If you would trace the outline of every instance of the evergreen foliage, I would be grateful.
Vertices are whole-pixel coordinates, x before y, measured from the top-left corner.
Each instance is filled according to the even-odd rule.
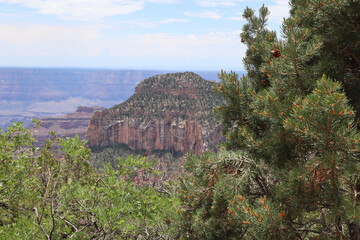
[[[244,61],[248,75],[239,79],[235,72],[218,74],[222,83],[214,87],[225,99],[227,104],[218,107],[215,111],[222,121],[227,140],[223,145],[225,149],[218,155],[190,156],[186,165],[189,174],[181,180],[180,196],[182,203],[176,223],[182,230],[182,237],[189,239],[360,239],[360,163],[359,158],[360,136],[358,130],[359,103],[360,64],[359,60],[360,34],[359,24],[360,2],[348,0],[292,0],[291,5],[291,16],[282,23],[282,38],[277,38],[276,33],[266,28],[266,23],[269,13],[266,7],[260,7],[258,17],[252,9],[246,8],[243,15],[248,22],[243,28],[241,39],[248,47]]]
[[[309,63],[312,65],[318,65],[319,72],[330,78],[341,82],[343,87],[346,92],[350,102],[356,111],[358,119],[360,115],[360,98],[357,91],[360,87],[359,77],[360,79],[360,18],[359,9],[360,3],[356,0],[337,0],[315,1],[291,0],[290,3],[292,5],[291,16],[299,22],[301,28],[308,29],[309,35],[319,38],[322,46],[319,50],[319,57],[315,58]]]

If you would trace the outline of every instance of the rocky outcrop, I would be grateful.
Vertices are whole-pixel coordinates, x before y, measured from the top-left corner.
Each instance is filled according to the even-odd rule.
[[[49,117],[40,119],[41,121],[41,127],[37,129],[34,128],[31,130],[35,139],[38,141],[38,145],[40,145],[49,138],[49,132],[54,131],[58,137],[73,137],[78,135],[81,140],[85,140],[87,130],[90,120],[94,113],[102,110],[106,108],[97,106],[91,107],[79,106],[75,112],[61,117]]]
[[[213,108],[222,103],[222,99],[213,93],[212,88],[214,82],[207,81],[203,79],[198,75],[190,72],[179,73],[160,75],[143,80],[136,88],[135,94],[125,102],[110,109],[95,113],[90,122],[87,134],[90,146],[115,146],[118,144],[127,144],[132,150],[172,150],[184,153],[188,152],[201,153],[208,150],[216,151],[218,145],[223,139],[221,127],[220,123],[216,120],[213,112]]]

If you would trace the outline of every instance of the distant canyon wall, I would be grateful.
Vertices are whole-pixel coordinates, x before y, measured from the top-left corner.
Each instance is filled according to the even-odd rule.
[[[40,119],[41,121],[41,127],[37,129],[33,128],[32,124],[30,127],[34,137],[37,141],[37,146],[42,145],[49,137],[49,132],[54,131],[58,137],[66,138],[67,137],[73,137],[78,135],[81,140],[85,140],[88,127],[91,118],[95,112],[103,110],[105,108],[97,106],[91,107],[81,106],[77,108],[76,112],[60,117],[49,117]]]

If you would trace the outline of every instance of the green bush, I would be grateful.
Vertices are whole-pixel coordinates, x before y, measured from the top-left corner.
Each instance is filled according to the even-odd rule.
[[[170,229],[165,221],[166,216],[171,213],[178,202],[168,190],[154,188],[147,185],[141,185],[136,183],[139,172],[147,172],[147,174],[159,174],[152,170],[152,163],[143,158],[129,156],[126,160],[120,159],[115,169],[106,163],[101,171],[97,171],[89,164],[90,150],[77,138],[58,139],[52,132],[52,138],[46,142],[42,150],[37,149],[32,147],[33,141],[29,132],[19,122],[0,133],[1,166],[0,171],[0,239],[64,239],[68,238],[85,239],[172,239]]]

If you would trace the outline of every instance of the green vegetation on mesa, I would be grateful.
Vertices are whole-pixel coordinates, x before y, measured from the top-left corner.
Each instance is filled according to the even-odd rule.
[[[223,123],[227,140],[219,153],[207,153],[198,156],[188,155],[183,165],[187,173],[174,184],[164,184],[161,189],[136,184],[135,177],[140,168],[154,175],[150,162],[138,157],[119,160],[119,164],[114,168],[107,164],[98,172],[89,164],[90,150],[76,138],[58,140],[54,135],[41,152],[33,147],[33,140],[27,130],[17,123],[0,134],[0,238],[5,239],[240,239],[278,239],[343,239],[358,240],[360,236],[360,173],[359,94],[360,70],[360,2],[349,0],[291,0],[291,16],[282,24],[282,39],[278,39],[275,32],[266,29],[267,8],[261,7],[258,17],[250,8],[245,9],[244,16],[248,22],[243,28],[242,39],[248,48],[244,62],[249,74],[240,80],[235,73],[220,73],[221,82],[215,89],[226,101],[215,110]]]
[[[136,93],[124,102],[109,109],[102,112],[105,117],[109,115],[116,118],[123,119],[128,117],[141,120],[145,119],[150,120],[155,118],[160,119],[164,119],[167,114],[179,120],[192,119],[197,119],[201,121],[212,123],[216,121],[213,109],[218,105],[224,103],[221,96],[213,92],[213,86],[215,82],[205,80],[195,73],[189,72],[184,73],[173,73],[155,76],[143,80],[136,88]]]
[[[185,167],[190,173],[182,178],[180,195],[182,206],[179,212],[182,238],[190,239],[360,239],[360,160],[359,156],[360,140],[358,121],[360,114],[360,2],[349,0],[291,0],[291,16],[282,23],[282,39],[277,38],[276,33],[266,28],[266,20],[269,13],[267,7],[261,7],[257,16],[252,9],[246,8],[243,15],[248,22],[243,28],[240,40],[248,46],[244,62],[249,75],[240,79],[235,73],[220,73],[221,82],[216,89],[227,101],[215,111],[222,120],[227,140],[224,145],[225,150],[219,154],[209,153],[198,157],[190,156],[185,163]]]

